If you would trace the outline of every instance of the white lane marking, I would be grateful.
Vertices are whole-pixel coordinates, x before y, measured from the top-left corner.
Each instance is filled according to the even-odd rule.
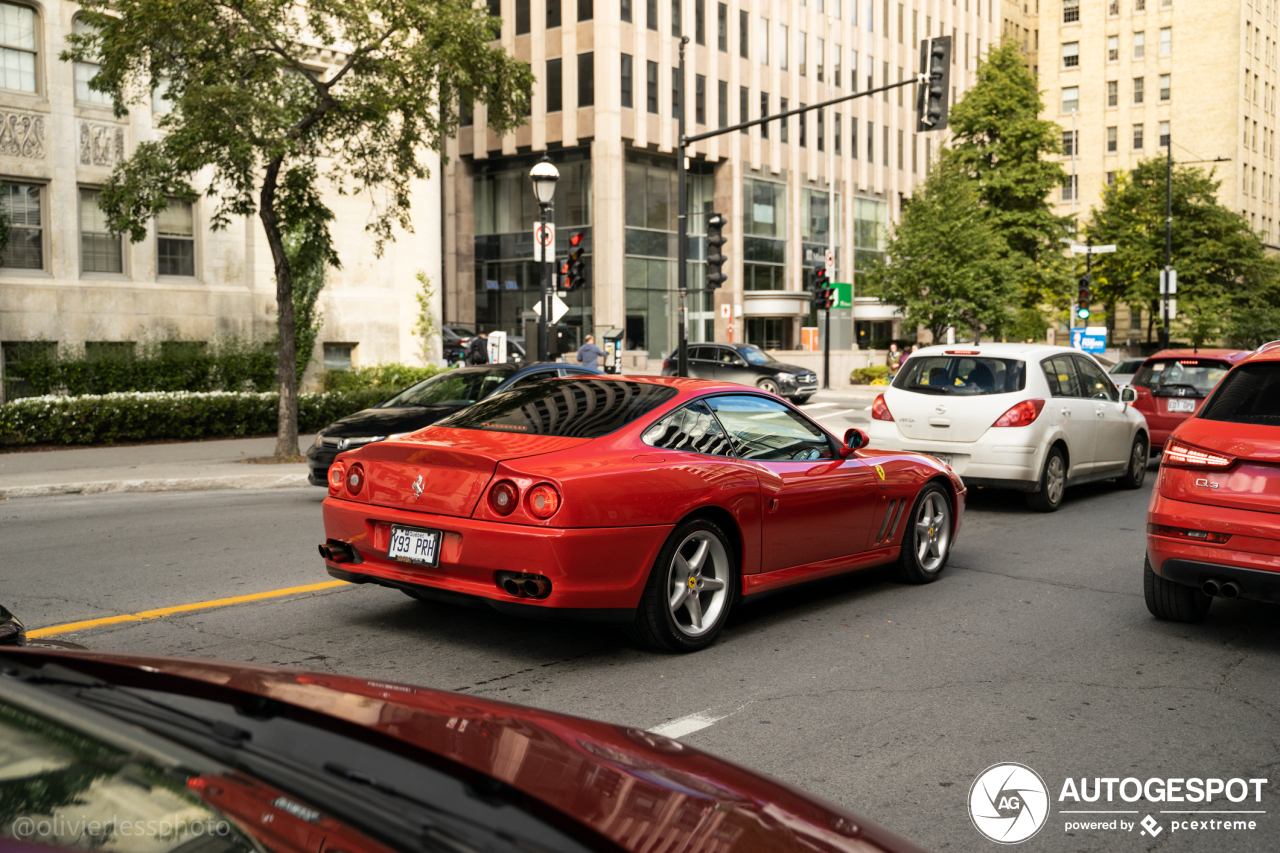
[[[806,410],[810,410],[818,408],[831,407],[838,405],[834,403],[815,403],[813,404],[807,404],[801,407],[802,409]]]
[[[649,729],[652,733],[675,739],[685,736],[706,728],[725,717],[713,714],[708,710],[692,714]]]
[[[846,415],[858,411],[855,409],[844,409],[831,412],[827,412],[816,415],[816,417],[821,418],[836,417],[834,416]]]

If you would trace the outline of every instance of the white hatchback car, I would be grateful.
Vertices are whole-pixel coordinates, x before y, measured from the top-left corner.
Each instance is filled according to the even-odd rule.
[[[1117,389],[1097,362],[1087,354],[1065,347],[1023,344],[999,344],[931,346],[914,353],[904,363],[888,389],[874,400],[868,432],[873,447],[921,452],[946,461],[969,485],[1025,491],[1030,507],[1048,513],[1060,507],[1065,487],[1114,478],[1125,488],[1140,488],[1148,466],[1149,432],[1144,416],[1129,404],[1136,398],[1133,388]]]

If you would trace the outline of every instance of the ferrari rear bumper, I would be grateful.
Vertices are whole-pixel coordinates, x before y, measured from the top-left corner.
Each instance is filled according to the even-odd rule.
[[[372,583],[412,591],[419,595],[466,603],[486,603],[504,612],[603,621],[629,621],[671,526],[558,529],[492,522],[380,507],[328,497],[323,504],[326,539],[349,543],[358,554],[358,561],[337,563],[326,558],[326,568],[333,577],[357,583]],[[387,558],[392,524],[442,531],[438,566],[430,567]],[[511,595],[499,585],[498,572],[517,572],[540,576],[550,580],[551,592],[541,600]]]

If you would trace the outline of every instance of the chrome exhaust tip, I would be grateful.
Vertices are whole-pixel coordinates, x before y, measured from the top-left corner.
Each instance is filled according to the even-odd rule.
[[[1203,582],[1201,589],[1204,594],[1211,597],[1220,596],[1221,588],[1218,581],[1210,579]]]
[[[1238,597],[1240,593],[1240,587],[1234,582],[1228,581],[1220,585],[1220,596],[1227,599],[1233,599]]]
[[[509,577],[501,582],[501,586],[505,591],[514,596],[520,596],[524,594],[520,584],[512,577]]]

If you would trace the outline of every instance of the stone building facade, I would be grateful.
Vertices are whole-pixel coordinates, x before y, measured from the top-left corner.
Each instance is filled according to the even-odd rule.
[[[92,63],[65,63],[58,58],[77,22],[77,4],[63,0],[43,3],[0,1],[0,199],[11,225],[11,239],[0,266],[0,343],[5,351],[32,341],[54,342],[75,352],[126,351],[146,341],[210,341],[221,336],[267,339],[275,334],[275,282],[270,251],[258,219],[237,218],[224,231],[209,228],[213,202],[205,197],[192,204],[174,203],[138,244],[106,231],[95,193],[117,163],[141,141],[156,137],[155,116],[168,107],[162,98],[134,107],[124,119],[116,119],[106,98],[86,86],[96,71]],[[367,196],[328,196],[337,218],[332,228],[343,267],[331,272],[320,302],[324,319],[311,370],[390,361],[422,362],[421,347],[411,330],[418,313],[416,271],[426,271],[439,291],[441,231],[438,157],[423,155],[434,176],[414,187],[414,234],[400,233],[381,258],[375,257],[372,242],[363,229],[371,214]],[[322,74],[342,56],[316,52],[313,71]]]

